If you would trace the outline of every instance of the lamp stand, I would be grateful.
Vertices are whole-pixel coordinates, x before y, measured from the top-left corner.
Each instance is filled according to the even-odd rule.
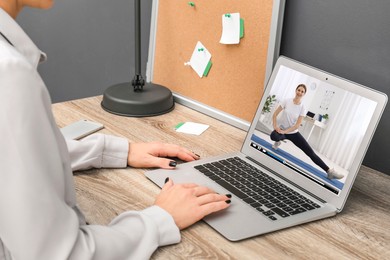
[[[157,84],[150,83],[146,83],[141,74],[141,31],[140,27],[141,20],[140,13],[140,0],[135,0],[135,75],[132,82],[121,83],[108,87],[103,95],[103,99],[101,105],[103,109],[111,113],[123,116],[137,117],[154,116],[164,114],[173,110],[174,106],[174,101],[171,91],[165,87]]]

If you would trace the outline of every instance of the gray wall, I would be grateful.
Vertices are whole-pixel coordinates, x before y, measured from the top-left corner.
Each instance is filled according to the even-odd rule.
[[[69,0],[65,1],[56,1],[55,5],[50,11],[34,10],[24,10],[17,20],[42,50],[48,54],[49,58],[48,62],[40,67],[40,71],[55,102],[102,94],[107,87],[113,84],[130,81],[134,74],[134,15],[134,1],[117,0],[113,1],[93,0]],[[390,94],[390,1],[386,0],[369,1],[365,0],[286,0],[285,20],[282,37],[281,54],[304,62],[381,91]],[[390,133],[390,112],[387,107],[364,162],[365,165],[390,174],[390,159],[386,152],[390,147],[390,138],[385,134]],[[142,71],[145,76],[152,0],[142,0]]]
[[[67,0],[65,1],[55,1],[54,7],[49,10],[24,9],[18,17],[18,21],[24,29],[38,46],[42,50],[48,55],[48,61],[39,67],[40,72],[49,90],[54,103],[62,101],[97,95],[101,95],[108,86],[123,82],[129,82],[133,78],[135,69],[134,46],[134,0],[116,0],[112,1],[102,0]],[[149,38],[149,34],[152,0],[141,0],[141,18],[142,72],[145,77]]]
[[[287,0],[284,19],[281,48],[281,54],[295,59],[383,92],[390,96],[390,0],[369,1],[365,0]],[[390,110],[387,106],[363,163],[365,165],[383,172],[390,174],[390,157],[388,153],[390,146]]]

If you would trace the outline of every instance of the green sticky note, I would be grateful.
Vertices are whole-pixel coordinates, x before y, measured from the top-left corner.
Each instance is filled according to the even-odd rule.
[[[211,59],[208,63],[208,65],[207,65],[203,74],[204,77],[205,75],[205,78],[208,74],[212,65]]]
[[[176,130],[180,128],[184,123],[185,122],[180,122],[182,123],[177,124],[175,127]]]
[[[243,38],[244,36],[244,19],[242,18],[240,18],[240,38]]]

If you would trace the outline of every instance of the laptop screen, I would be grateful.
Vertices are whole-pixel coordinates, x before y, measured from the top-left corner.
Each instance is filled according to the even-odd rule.
[[[280,65],[268,85],[261,110],[256,117],[257,122],[255,128],[251,133],[249,146],[279,164],[292,170],[293,174],[300,174],[320,187],[338,195],[343,189],[356,160],[355,159],[358,153],[378,104],[377,102],[333,83],[327,78],[318,78],[293,69],[286,66]]]

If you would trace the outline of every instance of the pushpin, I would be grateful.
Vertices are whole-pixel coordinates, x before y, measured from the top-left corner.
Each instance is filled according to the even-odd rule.
[[[204,48],[198,48],[198,51],[204,51]]]
[[[188,2],[188,5],[192,7],[195,7],[195,3],[193,2]]]
[[[232,14],[229,13],[225,14],[225,16],[226,17],[230,18],[232,16],[230,15]]]

